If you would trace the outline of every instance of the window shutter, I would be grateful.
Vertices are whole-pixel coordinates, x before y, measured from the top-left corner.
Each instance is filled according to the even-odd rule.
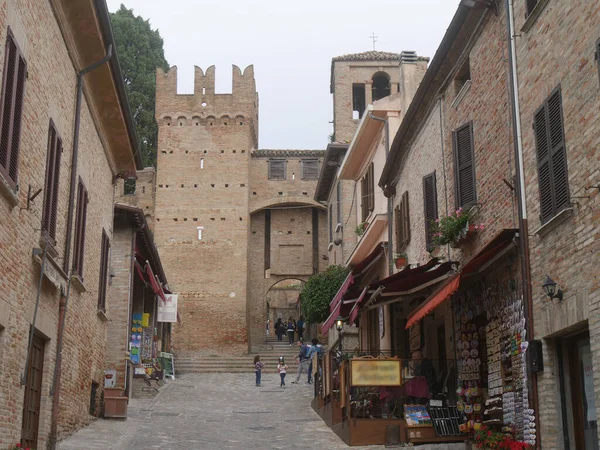
[[[73,262],[73,273],[79,275],[80,278],[83,278],[83,265],[85,241],[85,232],[87,216],[88,194],[86,189],[81,179],[80,178],[78,188],[77,205],[75,233],[75,240]]]
[[[476,186],[475,165],[472,122],[459,128],[453,133],[454,155],[455,165],[454,163],[456,196],[456,202],[457,208],[477,203]]]
[[[366,174],[361,181],[361,211],[362,223],[366,220],[369,214],[368,203],[368,177]]]
[[[537,111],[534,116],[534,130],[535,134],[540,196],[540,219],[543,224],[557,214],[570,203],[566,151],[562,111],[561,91],[558,87]]]
[[[532,13],[539,0],[526,0],[526,5],[527,9],[526,16],[527,17]]]
[[[341,195],[342,190],[341,181],[338,181],[336,190],[337,202],[337,207],[336,205],[337,213],[337,223],[341,224],[342,222],[342,193]]]
[[[599,78],[600,80],[600,39],[598,39],[595,44],[595,57],[597,65]]]
[[[400,203],[396,209],[396,240],[398,253],[399,252],[403,251],[410,242],[410,224],[408,191],[405,191],[402,196]]]
[[[369,213],[373,211],[374,209],[374,165],[372,162],[370,165],[367,173],[368,177],[368,187],[367,185],[368,193],[368,207]]]
[[[107,280],[109,265],[110,242],[108,236],[103,229],[102,236],[101,248],[100,269],[99,281],[98,298],[98,309],[104,312],[106,311],[106,302]]]
[[[333,242],[333,205],[331,204],[330,203],[328,213],[329,237],[329,242]]]
[[[0,171],[5,177],[11,187],[16,188],[18,179],[18,162],[23,101],[27,68],[26,64],[9,28],[5,52],[4,73],[2,87],[2,101],[0,117]]]
[[[269,160],[269,173],[268,175],[269,179],[280,180],[286,180],[286,160]]]
[[[302,178],[309,180],[314,180],[318,179],[319,175],[319,164],[318,160],[302,160]]]
[[[425,221],[426,246],[428,251],[433,248],[433,241],[432,224],[438,217],[437,194],[436,177],[436,173],[434,172],[428,175],[423,178],[424,215]]]
[[[42,232],[52,246],[56,246],[56,232],[58,197],[58,191],[60,172],[60,165],[62,150],[62,142],[52,122],[50,120],[48,139],[48,145],[46,171],[43,214],[42,221]]]

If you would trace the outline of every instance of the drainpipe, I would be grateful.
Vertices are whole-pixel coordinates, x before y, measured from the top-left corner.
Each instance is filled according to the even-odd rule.
[[[57,340],[56,359],[53,382],[51,387],[50,396],[54,398],[51,417],[51,429],[49,441],[49,450],[56,450],[61,380],[62,348],[66,314],[71,288],[71,284],[72,268],[70,267],[71,245],[73,229],[73,215],[75,199],[75,189],[77,181],[77,168],[80,126],[81,109],[83,94],[83,79],[84,75],[96,69],[109,61],[112,56],[112,44],[109,44],[106,50],[106,55],[100,60],[83,69],[77,73],[77,89],[76,104],[74,126],[73,149],[71,171],[71,179],[68,209],[67,216],[67,226],[64,264],[63,268],[64,272],[68,274],[66,295],[61,297],[59,307],[59,327],[57,335]]]
[[[391,195],[387,198],[388,202],[387,208],[388,218],[388,276],[393,274],[394,261],[393,254],[393,205],[394,195]],[[374,120],[384,122],[386,161],[389,154],[390,149],[389,128],[389,124],[387,119],[383,119],[373,115],[373,113],[369,111],[369,117]]]
[[[516,173],[517,173],[516,188],[518,203],[519,227],[519,251],[522,281],[522,290],[525,308],[526,329],[528,340],[532,340],[534,335],[533,305],[531,285],[528,221],[525,191],[524,165],[520,111],[516,47],[516,37],[514,21],[514,14],[512,0],[505,0],[510,74],[510,87]],[[526,364],[527,376],[531,383],[530,389],[535,417],[536,429],[536,448],[541,449],[537,374],[531,373]]]

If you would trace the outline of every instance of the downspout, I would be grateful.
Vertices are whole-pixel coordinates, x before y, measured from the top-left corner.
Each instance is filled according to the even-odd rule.
[[[519,96],[518,77],[516,51],[516,40],[513,5],[511,0],[505,0],[510,72],[510,86],[516,172],[517,174],[516,185],[519,221],[519,248],[522,282],[522,290],[525,308],[524,307],[527,336],[528,340],[532,340],[534,335],[533,310],[533,303],[531,289],[531,282],[528,223],[525,190],[524,166]],[[529,388],[532,398],[536,427],[536,448],[541,448],[537,375],[531,372],[526,364],[527,374],[531,384]]]
[[[50,396],[54,398],[51,417],[51,428],[49,442],[49,450],[56,450],[60,394],[62,351],[63,339],[67,308],[70,295],[72,270],[70,266],[70,259],[72,235],[73,231],[73,214],[75,199],[75,189],[77,181],[77,170],[81,109],[83,93],[83,76],[108,62],[112,56],[112,44],[109,44],[106,50],[106,55],[100,60],[83,69],[77,73],[77,92],[74,125],[73,150],[71,169],[71,179],[68,209],[67,214],[67,226],[65,252],[63,270],[68,274],[66,295],[61,297],[59,307],[59,326],[57,336],[56,360],[53,381],[50,393]]]
[[[392,194],[387,198],[388,202],[387,208],[388,218],[388,277],[393,274],[394,261],[393,252],[393,206],[394,196]],[[374,120],[379,121],[384,123],[386,161],[390,151],[389,126],[389,123],[387,119],[383,119],[376,116],[369,110],[369,117]]]

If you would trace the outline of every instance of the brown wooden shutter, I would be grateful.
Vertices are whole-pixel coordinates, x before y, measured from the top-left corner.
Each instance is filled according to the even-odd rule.
[[[570,204],[568,180],[567,159],[564,132],[561,92],[559,87],[554,91],[537,111],[534,116],[534,129],[536,141],[536,148],[540,197],[540,219],[543,224]]]
[[[318,179],[319,175],[319,160],[302,160],[302,178],[309,180],[314,180]]]
[[[396,236],[397,252],[402,252],[406,248],[410,241],[410,226],[409,199],[408,191],[405,191],[402,196],[400,203],[396,208]]]
[[[597,65],[598,72],[599,78],[600,80],[600,39],[598,39],[595,44],[595,58]]]
[[[337,223],[341,224],[342,222],[342,188],[341,181],[338,181],[336,189],[337,205],[336,204],[337,218]]]
[[[434,172],[423,178],[424,215],[425,221],[426,245],[428,251],[433,248],[433,240],[432,225],[438,217],[437,193],[436,178],[436,173]]]
[[[110,242],[107,233],[103,229],[102,236],[101,248],[100,269],[99,279],[98,300],[98,309],[104,312],[106,311],[106,301],[107,281],[109,266]]]
[[[362,222],[366,221],[369,214],[368,188],[368,175],[366,174],[361,180],[361,214]]]
[[[48,145],[44,194],[44,201],[42,223],[42,231],[44,236],[52,246],[56,246],[56,231],[59,183],[60,173],[60,165],[62,150],[62,142],[56,130],[52,121],[50,121],[48,137]]]
[[[23,101],[27,71],[27,66],[12,34],[9,28],[5,51],[4,73],[2,85],[2,101],[0,115],[0,171],[12,188],[17,187],[18,177],[18,163]]]
[[[367,173],[368,177],[368,183],[367,187],[368,191],[368,205],[369,213],[373,211],[374,209],[374,165],[372,162],[370,165]]]
[[[477,202],[476,187],[475,164],[472,122],[459,128],[453,132],[454,162],[456,201],[457,208],[475,204]]]
[[[328,214],[329,236],[329,242],[333,242],[333,205],[329,203]]]
[[[286,160],[269,160],[269,173],[268,175],[269,179],[280,180],[286,180]]]
[[[83,279],[83,265],[85,241],[85,232],[87,216],[88,194],[86,189],[81,179],[80,178],[78,186],[75,232],[75,240],[73,260],[73,273]]]

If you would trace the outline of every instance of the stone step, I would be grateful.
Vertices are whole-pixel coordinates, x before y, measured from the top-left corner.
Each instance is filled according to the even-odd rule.
[[[233,369],[225,368],[221,369],[215,368],[209,368],[187,369],[182,369],[176,368],[176,374],[179,375],[185,374],[204,373],[241,373],[254,374],[254,370],[240,369]],[[262,374],[277,375],[276,370],[263,370]],[[293,374],[295,377],[296,371],[288,370],[288,379]],[[306,373],[301,376],[306,378]]]

